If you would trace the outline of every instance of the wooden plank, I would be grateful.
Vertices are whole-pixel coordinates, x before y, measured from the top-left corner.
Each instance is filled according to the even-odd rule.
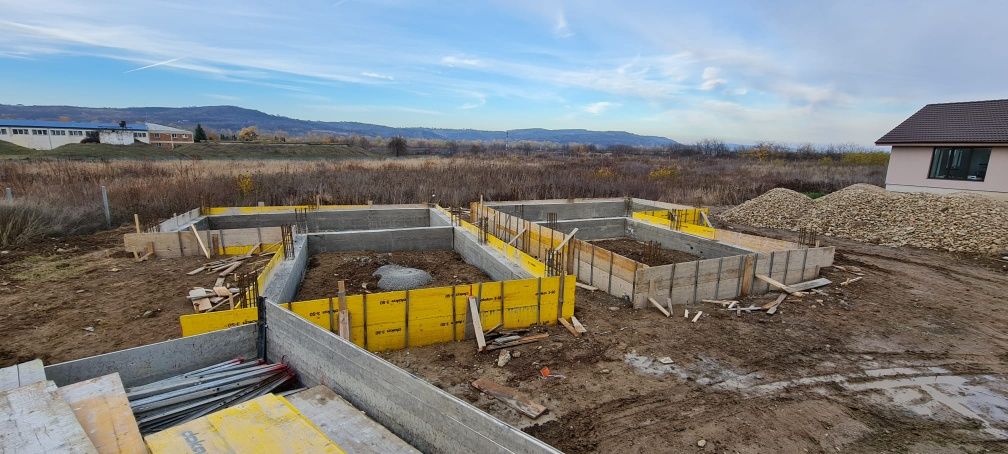
[[[573,325],[564,318],[561,317],[557,319],[559,323],[563,325],[574,337],[580,337],[580,332],[577,331]]]
[[[236,270],[236,269],[242,265],[242,262],[238,261],[236,261],[221,271],[218,275],[222,277],[224,277],[230,274]]]
[[[789,294],[783,293],[778,296],[778,297],[775,301],[764,304],[761,308],[768,311],[767,312],[769,316],[776,312],[777,308],[784,300]]]
[[[486,343],[480,317],[478,302],[475,297],[469,297],[470,318],[473,329],[473,331],[477,341],[478,351],[484,351],[486,348]]]
[[[0,370],[0,392],[10,390],[40,382],[46,382],[43,362],[39,359],[29,361],[13,365]]]
[[[15,453],[99,453],[78,421],[71,407],[61,398],[48,390],[49,384],[45,382],[40,382],[0,393],[0,451]]]
[[[658,303],[652,298],[647,298],[647,301],[656,308],[667,317],[671,317],[671,313],[664,307]]]
[[[339,336],[349,341],[351,332],[349,316],[346,295],[345,282],[342,280],[338,280],[338,287],[339,313],[338,322],[339,322],[338,329]]]
[[[598,288],[590,285],[579,282],[575,282],[575,286],[593,292],[598,290]]]
[[[534,419],[537,418],[546,411],[546,407],[534,401],[526,394],[516,389],[501,385],[484,377],[472,382],[473,387],[501,401],[523,414]]]
[[[148,452],[140,433],[118,373],[107,375],[61,387],[55,392],[73,408],[74,414],[99,453],[131,453],[140,454]]]
[[[489,346],[484,350],[488,351],[492,351],[504,348],[508,348],[535,342],[545,339],[549,337],[549,333],[543,333],[534,335],[526,336],[514,341],[503,344]]]
[[[507,244],[513,246],[517,239],[518,239],[523,235],[526,230],[526,226],[522,226],[522,228],[509,240]]]
[[[196,239],[200,248],[208,260],[211,256],[210,253],[199,234],[195,226],[195,224],[191,224],[190,227]]]
[[[833,282],[826,278],[819,278],[812,280],[803,282],[789,285],[789,287],[797,291],[803,291],[812,289],[828,285]]]
[[[582,334],[587,333],[587,330],[576,317],[572,315],[571,318],[571,323],[577,332],[582,333]]]
[[[573,237],[578,231],[579,230],[578,228],[574,228],[568,235],[564,237],[564,238],[558,246],[554,248],[554,251],[558,251],[564,247]]]
[[[419,452],[380,424],[376,422],[324,385],[320,385],[284,397],[288,402],[346,452],[366,454],[401,453],[419,453]]]
[[[749,295],[752,285],[752,277],[754,273],[754,255],[746,255],[743,260],[743,266],[740,277],[742,279],[740,295],[742,297]]]
[[[797,296],[803,296],[804,294],[800,291],[793,288],[767,276],[762,274],[756,274],[755,277],[765,282],[770,285],[779,289],[789,294]]]

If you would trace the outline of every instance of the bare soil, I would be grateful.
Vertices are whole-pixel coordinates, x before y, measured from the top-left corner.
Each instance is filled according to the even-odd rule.
[[[189,277],[185,273],[201,265],[206,260],[199,257],[155,259],[137,263],[132,256],[121,249],[123,229],[93,235],[47,240],[0,255],[0,331],[4,338],[0,345],[0,367],[36,358],[50,364],[153,343],[180,337],[178,317],[193,311],[185,296],[192,286],[211,286],[217,276],[201,274]]]
[[[330,252],[313,255],[309,260],[308,267],[295,301],[308,300],[335,296],[339,280],[344,280],[348,295],[364,293],[365,286],[371,291],[382,291],[377,288],[378,278],[372,275],[380,266],[394,264],[424,270],[431,274],[433,281],[424,288],[483,282],[492,280],[480,269],[465,262],[457,252],[449,250],[426,250],[424,251],[405,251],[386,253],[378,253],[371,251]]]
[[[610,295],[578,289],[575,314],[590,332],[576,339],[560,326],[549,327],[549,340],[514,348],[511,354],[521,354],[502,367],[496,367],[497,352],[477,354],[474,342],[460,342],[387,353],[383,357],[566,452],[1008,452],[1008,445],[989,434],[978,420],[965,417],[928,396],[924,387],[904,386],[890,390],[854,391],[851,384],[888,385],[871,377],[890,373],[899,380],[965,379],[981,388],[941,389],[958,399],[991,399],[986,405],[966,405],[993,422],[993,430],[1008,430],[1008,352],[1008,311],[1008,267],[991,259],[924,250],[890,248],[825,237],[825,242],[838,248],[836,263],[849,269],[827,268],[821,274],[835,282],[817,294],[784,300],[777,315],[729,313],[710,303],[689,309],[705,313],[695,324],[683,318],[683,305],[668,319],[654,309],[637,309]],[[534,422],[504,404],[474,390],[469,383],[482,376],[519,389],[550,409]],[[742,300],[743,306],[771,301],[775,294]],[[538,372],[543,366],[566,378],[542,379]],[[748,229],[752,233],[788,238],[792,233]],[[838,284],[855,276],[863,279],[844,286]]]
[[[689,262],[699,260],[699,256],[677,250],[664,248],[656,245],[649,251],[646,243],[629,238],[621,238],[617,239],[599,240],[589,242],[592,244],[649,266],[658,266],[675,263]]]

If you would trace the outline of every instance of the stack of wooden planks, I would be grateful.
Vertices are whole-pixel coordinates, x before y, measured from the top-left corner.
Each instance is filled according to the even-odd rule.
[[[261,244],[256,244],[244,255],[234,256],[209,262],[185,274],[192,275],[204,273],[217,275],[216,281],[210,288],[194,287],[190,290],[187,298],[192,304],[195,312],[209,312],[217,309],[227,304],[229,309],[233,309],[235,305],[235,296],[240,292],[238,288],[226,285],[227,279],[235,273],[248,260],[254,257],[254,253],[261,248]],[[268,261],[272,253],[264,253],[259,255],[263,259],[250,263],[250,265],[257,265]]]

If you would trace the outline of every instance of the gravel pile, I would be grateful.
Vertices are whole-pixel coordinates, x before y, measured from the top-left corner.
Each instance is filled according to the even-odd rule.
[[[946,195],[890,192],[872,185],[856,184],[814,200],[793,191],[775,189],[723,213],[721,217],[726,222],[795,230],[809,226],[821,234],[898,247],[907,246],[962,252],[994,254],[1005,252],[1008,247],[1008,202],[968,193]],[[804,202],[794,201],[795,195],[806,198]]]
[[[380,266],[372,275],[379,278],[378,287],[384,290],[394,291],[395,290],[406,290],[419,288],[432,282],[433,278],[429,273],[423,270],[392,264]]]
[[[721,214],[720,218],[728,222],[768,228],[793,229],[796,224],[796,216],[801,214],[813,208],[814,204],[812,199],[805,195],[786,188],[775,188],[759,196],[749,200]]]

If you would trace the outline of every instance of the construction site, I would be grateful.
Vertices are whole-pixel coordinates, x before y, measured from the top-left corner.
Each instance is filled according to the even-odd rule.
[[[627,197],[617,198],[502,201],[477,200],[462,208],[431,204],[204,207],[116,232],[117,252],[86,256],[97,265],[87,282],[56,288],[68,300],[100,292],[108,302],[122,298],[128,311],[70,312],[64,301],[8,315],[8,329],[44,312],[85,324],[43,363],[38,345],[57,331],[47,325],[11,334],[0,376],[3,411],[22,417],[5,420],[4,445],[18,452],[568,452],[655,451],[685,452],[986,451],[1002,450],[1008,435],[1008,391],[1004,303],[1006,267],[995,258],[973,259],[933,250],[888,248],[827,235],[803,223],[748,222],[761,211],[796,209],[774,198],[771,208],[743,205],[720,216],[704,208]],[[30,289],[4,282],[19,302]],[[134,298],[143,286],[163,293]],[[108,274],[120,276],[115,286],[103,281]]]

